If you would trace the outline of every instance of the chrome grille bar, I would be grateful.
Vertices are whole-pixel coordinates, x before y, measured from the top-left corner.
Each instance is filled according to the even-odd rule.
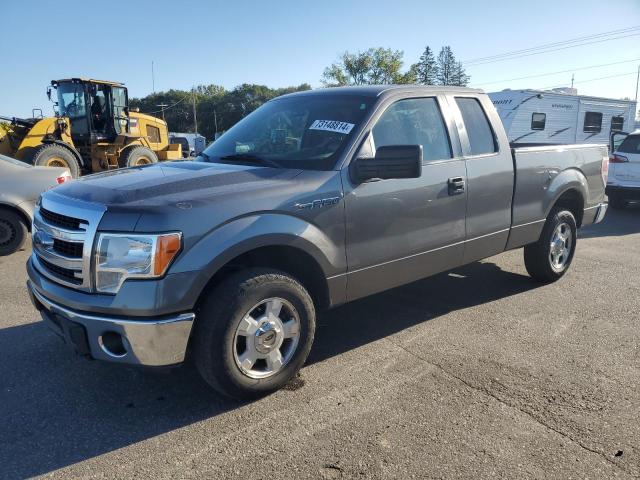
[[[34,265],[44,276],[57,283],[76,289],[87,291],[92,290],[91,261],[95,234],[99,223],[106,209],[101,205],[69,198],[58,194],[54,191],[49,191],[42,195],[40,204],[35,208],[32,232],[33,244],[32,260]],[[55,240],[73,243],[82,253],[81,257],[70,257],[54,249]],[[63,225],[77,225],[77,229],[64,228]],[[45,211],[45,215],[41,215],[41,209]],[[61,218],[65,223],[58,222]],[[51,222],[59,223],[53,226]]]

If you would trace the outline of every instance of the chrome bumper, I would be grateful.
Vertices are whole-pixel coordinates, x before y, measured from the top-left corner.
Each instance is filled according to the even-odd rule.
[[[27,286],[33,304],[40,312],[45,323],[51,328],[79,353],[89,355],[96,359],[129,364],[149,366],[165,366],[177,364],[184,361],[189,338],[195,317],[194,313],[185,313],[172,316],[142,320],[126,318],[105,317],[77,312],[50,301],[35,289],[29,280]]]
[[[598,207],[596,213],[596,215],[594,219],[594,223],[600,223],[604,218],[606,214],[608,207],[608,203],[601,203]]]

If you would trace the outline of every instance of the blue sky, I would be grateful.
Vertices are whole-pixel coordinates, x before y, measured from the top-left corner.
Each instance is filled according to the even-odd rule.
[[[406,64],[414,62],[427,44],[437,51],[443,45],[451,45],[458,59],[463,61],[587,35],[640,25],[640,0],[596,1],[592,0],[519,2],[467,1],[433,2],[424,0],[366,1],[217,1],[124,1],[96,2],[77,0],[57,1],[22,1],[3,4],[3,39],[2,71],[0,78],[0,115],[28,116],[34,106],[52,113],[44,91],[52,78],[82,76],[121,81],[128,85],[131,96],[144,96],[152,91],[151,60],[155,65],[156,91],[212,83],[231,88],[240,83],[261,83],[275,88],[307,82],[317,88],[324,67],[335,61],[339,53],[380,46],[403,50]],[[617,40],[468,68],[473,85],[491,91],[506,88],[541,88],[570,83],[571,73],[506,82],[502,80],[630,60],[640,58],[640,35]],[[574,72],[579,93],[621,98],[635,96],[635,72],[640,60]],[[603,76],[616,76],[601,80],[592,80]]]

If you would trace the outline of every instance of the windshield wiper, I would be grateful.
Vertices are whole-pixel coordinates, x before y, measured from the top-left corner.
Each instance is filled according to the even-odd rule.
[[[234,154],[230,155],[227,155],[220,157],[220,160],[225,161],[232,161],[236,160],[241,161],[245,161],[275,168],[282,168],[279,164],[271,160],[252,154]]]

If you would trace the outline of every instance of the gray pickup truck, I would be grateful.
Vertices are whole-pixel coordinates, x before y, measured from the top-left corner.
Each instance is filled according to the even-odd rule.
[[[607,146],[589,145],[553,146],[511,149],[496,111],[484,92],[462,88],[400,86],[373,86],[323,89],[283,96],[266,103],[215,141],[195,161],[156,164],[88,176],[44,193],[37,204],[33,225],[33,253],[28,262],[28,292],[46,322],[78,352],[95,359],[156,367],[180,364],[190,356],[206,381],[225,395],[240,398],[260,396],[284,386],[302,367],[313,343],[316,312],[522,246],[526,268],[532,277],[545,283],[557,280],[568,270],[576,249],[576,228],[603,220],[607,207],[604,196],[608,163]]]

